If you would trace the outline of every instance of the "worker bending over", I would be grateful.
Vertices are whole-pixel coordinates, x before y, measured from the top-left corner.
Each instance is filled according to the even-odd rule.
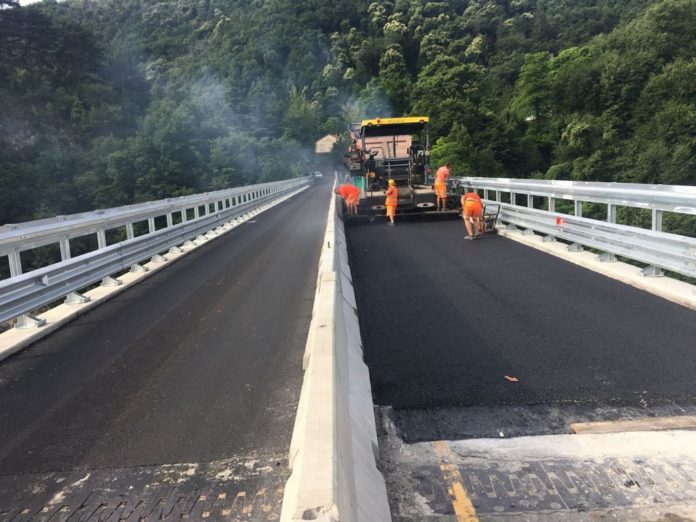
[[[483,212],[483,205],[480,196],[468,185],[469,192],[465,193],[461,198],[462,214],[468,234],[465,239],[470,240],[474,239],[478,236],[480,227],[480,222]]]
[[[449,163],[446,163],[438,169],[435,176],[434,186],[434,190],[436,194],[436,204],[437,210],[446,210],[447,196],[447,180],[450,175]]]
[[[398,190],[393,179],[388,179],[388,188],[386,191],[386,197],[385,201],[386,211],[387,216],[389,219],[388,225],[394,226],[394,220],[395,212],[398,202]]]
[[[360,189],[352,184],[343,184],[335,189],[335,193],[341,196],[345,200],[349,215],[357,215],[357,208],[360,197]]]

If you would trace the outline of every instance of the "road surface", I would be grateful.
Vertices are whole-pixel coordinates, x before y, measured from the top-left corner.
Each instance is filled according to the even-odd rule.
[[[328,210],[330,183],[322,182],[187,255],[141,283],[91,311],[40,342],[0,364],[0,521],[24,510],[26,518],[38,508],[65,514],[77,509],[84,519],[103,517],[118,509],[121,516],[157,518],[157,513],[209,514],[233,520],[278,512],[287,473],[287,456],[302,379],[302,357],[312,310],[319,254]]]
[[[493,235],[465,242],[462,220],[398,220],[394,228],[378,222],[346,227],[365,356],[378,409],[381,464],[387,483],[394,521],[446,520],[583,521],[607,518],[621,521],[692,520],[696,513],[696,431],[675,431],[570,435],[572,422],[681,416],[696,420],[696,312],[507,239]]]

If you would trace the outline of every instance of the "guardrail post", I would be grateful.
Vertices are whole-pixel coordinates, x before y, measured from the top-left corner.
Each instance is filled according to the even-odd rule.
[[[658,209],[652,209],[652,230],[661,232],[663,227],[663,211]]]
[[[69,239],[67,237],[63,239],[59,242],[61,258],[62,261],[69,260],[71,257],[70,247],[69,243]]]
[[[527,194],[527,207],[530,208],[534,208],[533,195],[529,194]],[[523,235],[529,236],[533,236],[534,235],[534,231],[533,229],[528,227],[523,231]]]
[[[582,201],[574,200],[574,213],[575,217],[582,217]],[[584,249],[582,245],[578,243],[573,243],[567,246],[567,250],[570,252],[582,252]]]
[[[555,212],[555,198],[551,197],[548,197],[547,200],[548,211],[551,212]],[[557,242],[556,241],[556,237],[550,234],[543,237],[542,242],[547,243]]]
[[[155,222],[154,218],[148,218],[148,229],[150,234],[155,232],[156,231],[155,226]]]
[[[134,232],[133,223],[130,223],[126,224],[126,231],[127,239],[132,239],[135,237]]]
[[[664,276],[664,272],[661,268],[654,265],[650,265],[641,270],[641,274],[644,276],[649,277],[660,277]]]
[[[98,248],[101,249],[106,248],[106,241],[105,230],[102,229],[97,231]]]
[[[102,287],[114,287],[122,285],[123,283],[122,281],[116,278],[110,277],[112,276],[108,276],[104,278],[103,277],[101,284]]]
[[[616,215],[617,217],[616,205],[608,204],[607,207],[607,222],[612,224],[616,223]],[[616,262],[617,260],[615,254],[608,252],[604,252],[599,254],[598,258],[600,262]]]
[[[46,325],[46,319],[41,319],[29,314],[24,314],[17,317],[15,324],[15,329],[21,329],[36,328]]]
[[[69,305],[84,304],[91,301],[90,297],[80,294],[77,292],[70,292],[65,298],[64,304]]]
[[[660,232],[662,231],[663,221],[662,222],[663,215],[663,211],[658,209],[652,209],[652,225],[651,227],[653,231]],[[654,265],[650,265],[641,270],[642,275],[649,277],[659,277],[664,276],[663,270],[659,267]]]
[[[171,212],[169,213],[167,213],[166,218],[167,223],[167,227],[169,228],[173,226],[173,217]]]
[[[10,271],[10,276],[14,277],[18,276],[22,274],[22,270],[20,253],[17,251],[13,251],[8,254],[8,258]]]

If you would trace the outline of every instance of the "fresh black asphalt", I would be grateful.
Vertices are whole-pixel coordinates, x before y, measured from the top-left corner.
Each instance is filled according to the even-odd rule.
[[[346,228],[366,359],[370,372],[375,402],[395,409],[578,403],[595,401],[636,407],[658,400],[696,402],[696,312],[503,237],[489,235],[474,241],[465,241],[462,221],[401,220],[394,228],[378,223]]]
[[[0,365],[0,475],[212,461],[243,455],[287,455],[302,378],[302,358],[313,305],[318,261],[328,209],[330,185],[327,181],[307,190],[193,252]]]

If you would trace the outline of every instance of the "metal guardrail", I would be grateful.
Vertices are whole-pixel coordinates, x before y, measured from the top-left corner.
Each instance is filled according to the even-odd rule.
[[[696,215],[696,186],[660,185],[621,183],[583,182],[559,180],[548,180],[468,177],[455,178],[470,183],[475,187],[487,191],[494,191],[557,199],[599,203],[614,206],[625,206]]]
[[[650,265],[644,270],[644,275],[662,275],[661,268],[696,278],[696,239],[662,231],[663,211],[696,216],[696,186],[678,186],[544,180],[461,177],[459,181],[483,192],[483,199],[488,203],[498,203],[501,207],[500,221],[509,225],[545,235],[548,242],[557,238],[571,242],[570,250],[579,250],[584,246],[601,250],[600,259],[612,262],[617,255]],[[616,223],[617,207],[631,207],[651,210],[652,217],[651,230]],[[607,206],[606,221],[582,217],[582,202],[600,203]],[[574,202],[574,215],[555,212],[555,204],[558,199]],[[534,208],[535,197],[546,198],[547,211]],[[526,195],[527,206],[516,205],[517,195]],[[510,193],[510,203],[502,202],[502,193]]]
[[[541,210],[506,204],[501,204],[502,209],[500,218],[503,222],[552,237],[569,241],[573,244],[586,246],[616,255],[622,256],[696,278],[696,238],[692,238],[617,224],[607,223],[601,221],[548,212]],[[610,260],[607,255],[603,259]]]
[[[20,252],[55,243],[60,244],[62,261],[70,258],[69,239],[96,233],[100,248],[106,247],[105,234],[106,230],[126,227],[127,239],[134,238],[133,225],[139,222],[147,222],[149,233],[155,232],[155,218],[166,216],[168,227],[172,226],[174,215],[180,213],[181,222],[197,219],[202,216],[237,206],[306,182],[306,180],[289,180],[280,182],[261,184],[220,191],[144,203],[40,220],[17,224],[11,224],[0,227],[0,256],[8,256],[10,260],[11,276],[21,275],[21,260],[17,257]]]
[[[0,323],[19,317],[97,282],[107,279],[112,275],[129,268],[138,270],[140,263],[202,235],[278,196],[308,183],[308,179],[302,178],[129,206],[0,227],[0,256],[8,256],[11,271],[10,278],[0,281]],[[21,252],[56,243],[60,245],[61,261],[22,275]],[[97,234],[98,249],[74,258],[70,257],[70,239],[90,234]],[[126,226],[127,240],[106,246],[106,230]],[[134,237],[133,224],[146,221],[149,233]],[[155,231],[155,218],[166,216],[167,227]],[[174,225],[174,215],[180,213],[181,222]],[[32,320],[23,321],[21,325],[31,325]]]

